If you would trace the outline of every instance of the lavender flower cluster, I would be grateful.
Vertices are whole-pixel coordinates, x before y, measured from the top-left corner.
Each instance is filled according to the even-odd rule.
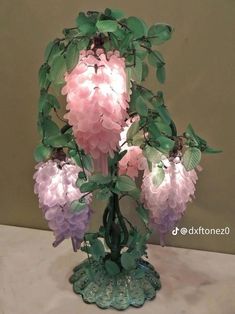
[[[54,231],[55,240],[52,246],[56,246],[61,243],[64,239],[71,238],[75,252],[79,248],[89,224],[91,214],[91,210],[88,203],[91,201],[90,195],[85,198],[87,205],[85,208],[78,212],[72,212],[70,206],[73,201],[79,199],[83,196],[76,184],[78,173],[83,170],[77,166],[71,159],[67,159],[64,161],[54,160],[50,160],[44,163],[39,163],[36,167],[36,172],[34,176],[35,183],[34,187],[34,191],[38,196],[39,200],[39,204],[48,223],[49,228]]]
[[[146,208],[148,208],[150,212],[150,224],[153,229],[157,229],[160,234],[160,239],[162,246],[164,243],[164,235],[173,229],[181,218],[186,209],[186,204],[191,201],[195,191],[195,185],[198,178],[195,170],[186,171],[178,156],[175,159],[171,161],[167,159],[163,160],[165,176],[163,181],[159,187],[155,186],[153,182],[154,170],[154,165],[152,171],[153,172],[145,172],[142,187],[142,200]]]

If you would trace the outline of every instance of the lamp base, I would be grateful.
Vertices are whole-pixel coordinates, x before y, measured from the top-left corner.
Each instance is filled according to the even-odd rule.
[[[130,306],[137,307],[141,307],[145,302],[145,300],[152,300],[156,295],[156,291],[161,288],[160,277],[151,264],[141,258],[136,269],[127,271],[128,270],[123,270],[114,276],[108,274],[103,263],[97,262],[91,258],[86,260],[76,267],[74,269],[74,273],[69,279],[71,284],[73,284],[73,289],[76,294],[81,294],[84,302],[89,303],[96,303],[97,306],[104,309],[112,307],[118,310],[124,310]]]

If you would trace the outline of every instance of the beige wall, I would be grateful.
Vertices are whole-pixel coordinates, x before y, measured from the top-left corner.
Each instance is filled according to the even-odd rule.
[[[235,0],[150,0],[142,1],[130,0],[126,1],[54,0],[2,0],[0,5],[1,73],[0,79],[1,97],[1,156],[0,223],[41,228],[46,227],[37,204],[37,200],[33,193],[32,177],[34,162],[32,158],[32,152],[38,140],[36,129],[36,118],[38,93],[37,80],[37,71],[42,59],[44,48],[48,41],[60,35],[60,31],[67,26],[73,25],[76,15],[80,10],[102,9],[107,6],[124,10],[126,14],[139,16],[150,24],[156,22],[167,22],[176,28],[173,39],[161,48],[167,62],[167,79],[164,89],[168,105],[180,131],[184,130],[187,123],[191,122],[197,131],[214,146],[224,149],[224,154],[212,156],[204,156],[202,163],[204,170],[200,175],[200,180],[197,187],[197,199],[190,205],[180,226],[198,226],[219,228],[230,227],[232,233],[228,236],[169,236],[167,244],[172,245],[224,252],[235,253],[234,174],[234,83],[234,58]],[[93,219],[92,228],[98,225],[102,211],[102,203],[95,207],[96,212]],[[134,216],[131,202],[125,201],[122,211]],[[160,87],[149,80],[149,86],[155,90]],[[151,240],[157,241],[155,234]]]

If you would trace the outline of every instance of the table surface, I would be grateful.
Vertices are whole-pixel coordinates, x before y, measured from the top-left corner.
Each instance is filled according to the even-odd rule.
[[[0,226],[0,314],[54,314],[119,313],[113,309],[102,310],[93,305],[83,303],[81,297],[72,292],[72,287],[68,281],[72,268],[81,262],[86,256],[82,252],[74,253],[71,248],[70,241],[66,241],[55,249],[51,247],[53,236],[51,232],[47,231],[8,226]],[[235,255],[167,247],[163,248],[155,245],[149,245],[148,251],[149,259],[159,272],[161,276],[162,288],[153,301],[147,301],[143,307],[138,309],[132,308],[127,309],[125,313],[166,314],[235,314]]]

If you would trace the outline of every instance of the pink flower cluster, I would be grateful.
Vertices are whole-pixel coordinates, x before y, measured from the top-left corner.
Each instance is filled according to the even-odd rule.
[[[153,182],[153,177],[155,173],[157,165],[153,167],[152,172],[146,171],[144,177],[142,185],[142,200],[146,208],[148,208],[150,212],[150,224],[153,229],[157,229],[160,234],[160,239],[162,246],[164,243],[164,235],[173,229],[182,216],[185,211],[187,203],[192,200],[195,192],[195,185],[198,178],[195,170],[186,171],[178,156],[174,160],[170,161],[167,159],[163,160],[164,165],[165,177],[160,186],[156,187]]]
[[[119,175],[127,175],[134,179],[134,178],[138,177],[139,173],[139,171],[144,170],[148,167],[146,158],[144,156],[142,150],[139,146],[130,146],[126,143],[127,137],[127,133],[129,129],[133,122],[137,121],[140,118],[136,117],[134,119],[130,119],[127,121],[127,125],[124,129],[121,134],[121,138],[120,143],[121,151],[127,150],[127,152],[124,156],[119,162]]]
[[[40,205],[50,228],[54,231],[55,241],[52,245],[56,246],[67,238],[71,238],[72,240],[74,250],[78,249],[85,233],[90,219],[91,211],[88,204],[81,212],[73,212],[70,210],[70,206],[73,201],[81,198],[83,194],[80,191],[76,186],[76,182],[78,173],[83,170],[77,166],[71,159],[67,159],[64,161],[54,160],[50,160],[44,163],[40,163],[36,165],[36,171],[33,178],[35,179],[34,191],[38,196]],[[91,197],[86,197],[86,203],[89,204]]]
[[[97,165],[100,171],[107,172],[107,155],[113,156],[113,152],[117,150],[120,138],[120,133],[125,125],[125,120],[127,117],[126,109],[128,108],[129,95],[127,92],[127,87],[124,58],[120,58],[119,51],[109,51],[106,55],[102,49],[98,49],[95,53],[91,50],[87,51],[81,51],[78,64],[71,73],[67,73],[65,77],[66,84],[62,90],[62,94],[67,94],[67,110],[69,111],[65,116],[68,120],[70,125],[72,125],[74,135],[79,146],[83,148],[87,154],[91,154],[95,161],[95,165]]]
[[[145,157],[144,157],[141,149],[137,146],[132,146],[128,148],[127,152],[124,156],[119,162],[119,175],[127,175],[132,178],[134,179],[134,178],[138,177],[140,169],[141,170],[145,170],[147,166],[147,162]]]

